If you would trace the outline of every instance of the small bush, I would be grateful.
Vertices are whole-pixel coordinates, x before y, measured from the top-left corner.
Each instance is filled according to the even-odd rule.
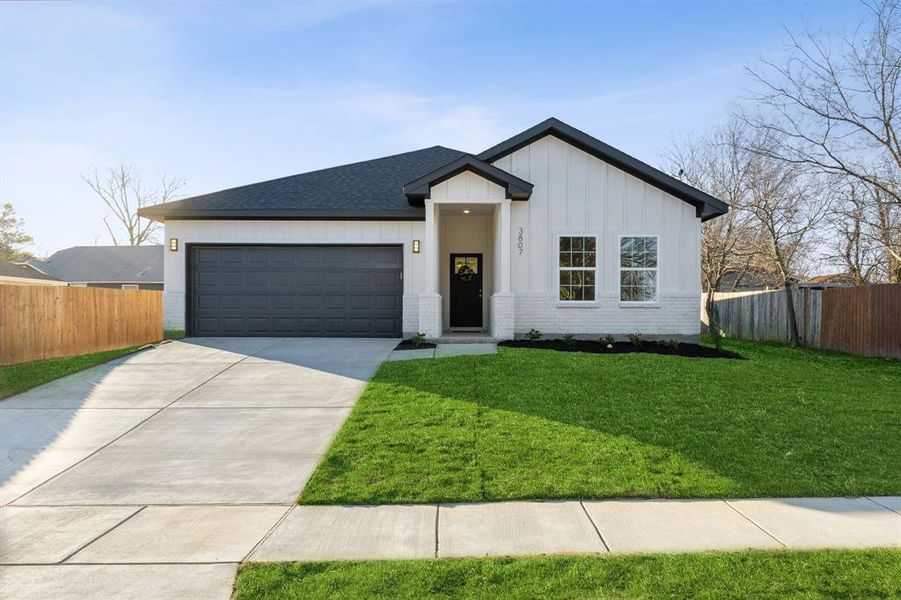
[[[628,338],[631,344],[636,348],[641,348],[643,340],[640,334],[636,333],[628,334]]]
[[[679,341],[675,339],[669,339],[667,340],[661,340],[657,343],[662,347],[674,350],[678,350],[679,345]]]
[[[420,347],[425,345],[426,341],[426,336],[424,332],[419,332],[411,337],[409,341],[412,346],[416,347]]]
[[[561,338],[562,343],[566,346],[571,347],[575,345],[575,336],[570,333],[566,333]]]
[[[615,341],[615,338],[611,335],[604,335],[606,336],[602,336],[599,340],[600,343],[608,347],[612,347]]]
[[[533,328],[532,327],[526,335],[527,340],[531,342],[535,342],[541,339],[543,334],[538,330]]]

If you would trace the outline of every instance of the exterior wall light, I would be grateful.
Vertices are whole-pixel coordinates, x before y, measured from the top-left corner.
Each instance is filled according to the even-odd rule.
[[[173,252],[177,252],[178,250],[178,239],[176,238],[170,238],[169,243],[169,250]]]
[[[412,252],[415,253],[420,253],[420,240],[413,240],[412,243]]]
[[[463,214],[470,214],[470,210],[468,209],[464,209],[463,212]]]

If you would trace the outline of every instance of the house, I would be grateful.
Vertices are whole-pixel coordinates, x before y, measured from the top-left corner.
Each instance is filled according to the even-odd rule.
[[[780,277],[773,273],[769,273],[765,271],[750,267],[740,271],[731,271],[726,273],[722,278],[717,288],[716,292],[766,291],[767,290],[782,289],[783,285]]]
[[[440,146],[220,191],[142,209],[140,215],[163,222],[166,230],[164,326],[199,336],[405,336],[421,331],[432,339],[456,331],[485,332],[496,338],[509,338],[537,328],[546,334],[640,334],[665,337],[698,336],[699,328],[701,223],[728,212],[724,203],[556,119],[549,119],[476,155]]]
[[[163,290],[163,247],[159,245],[147,245],[145,246],[79,246],[67,248],[56,252],[45,260],[31,259],[23,264],[45,275],[64,281],[70,286],[126,289]]]
[[[852,276],[847,273],[834,273],[815,276],[810,278],[805,281],[799,283],[798,287],[802,288],[817,289],[823,289],[837,287],[855,287],[857,284]]]
[[[51,285],[66,286],[65,282],[36,270],[26,265],[4,261],[0,261],[0,284],[35,285]]]

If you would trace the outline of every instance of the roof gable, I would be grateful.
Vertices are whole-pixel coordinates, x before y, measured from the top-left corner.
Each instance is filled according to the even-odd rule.
[[[584,151],[694,206],[698,217],[705,221],[728,212],[728,205],[704,192],[686,184],[639,160],[555,118],[550,118],[477,155],[479,159],[491,163],[546,136],[551,135]]]
[[[403,191],[411,203],[418,202],[430,197],[430,188],[464,172],[471,172],[484,178],[504,188],[507,198],[517,200],[527,200],[531,194],[533,185],[526,181],[477,158],[472,155],[465,155],[403,185]]]

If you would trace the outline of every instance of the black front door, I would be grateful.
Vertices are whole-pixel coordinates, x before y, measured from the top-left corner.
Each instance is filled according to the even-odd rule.
[[[482,297],[483,291],[482,254],[450,254],[450,291],[449,324],[451,328],[482,328]]]

